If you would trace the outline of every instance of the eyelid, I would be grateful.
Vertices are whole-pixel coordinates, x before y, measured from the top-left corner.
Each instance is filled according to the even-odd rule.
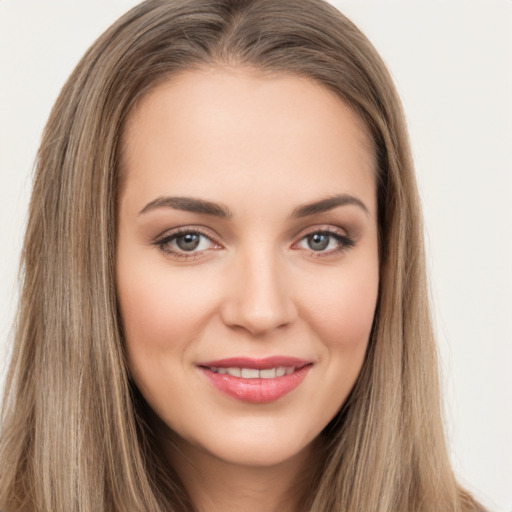
[[[202,256],[206,252],[210,250],[216,250],[224,247],[217,241],[217,237],[211,234],[211,230],[205,228],[201,226],[195,226],[186,225],[166,230],[151,241],[151,244],[155,246],[163,252],[177,259],[185,260],[188,259],[195,259]],[[187,234],[197,234],[209,240],[215,247],[204,249],[197,251],[183,251],[176,249],[165,248],[164,246],[181,235],[185,235]]]
[[[203,226],[191,225],[185,225],[166,230],[152,239],[150,243],[166,254],[177,259],[185,260],[196,259],[206,255],[209,251],[224,248],[222,244],[218,242],[218,236],[210,229]],[[330,224],[320,224],[311,226],[301,231],[296,237],[291,246],[292,249],[304,251],[315,257],[325,257],[346,251],[355,245],[355,238],[349,234],[346,229]],[[209,240],[213,246],[205,249],[188,251],[177,249],[172,249],[166,245],[181,235],[186,234],[197,234]],[[314,234],[323,234],[334,238],[337,242],[337,247],[329,250],[316,250],[297,247],[304,239]]]
[[[311,226],[301,232],[298,238],[303,238],[311,234],[323,232],[328,233],[336,234],[347,237],[351,237],[350,236],[346,229],[341,228],[341,227],[330,224],[321,224],[317,225]]]
[[[311,255],[315,257],[325,257],[346,251],[355,245],[355,238],[349,234],[346,229],[340,228],[339,226],[327,225],[323,224],[321,225],[312,226],[303,231],[296,237],[296,241],[292,243],[292,248],[294,248],[307,237],[316,234],[323,234],[335,238],[338,242],[338,247],[327,251],[317,251],[304,249]],[[297,246],[296,250],[301,250]]]
[[[150,238],[150,242],[153,242],[171,236],[182,233],[187,233],[191,232],[201,234],[209,238],[214,239],[219,238],[215,231],[208,227],[204,226],[200,224],[181,224],[183,225],[178,225],[171,228],[167,228],[156,235]]]

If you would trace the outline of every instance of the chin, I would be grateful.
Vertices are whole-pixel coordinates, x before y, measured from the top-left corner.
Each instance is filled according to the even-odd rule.
[[[208,438],[200,436],[186,440],[174,431],[173,440],[177,450],[185,455],[189,454],[193,457],[201,456],[207,459],[211,458],[233,466],[261,468],[280,465],[292,460],[306,455],[315,442],[315,435],[309,436],[291,435],[290,430],[281,427],[275,432],[270,427],[258,429],[251,428],[230,430],[226,429],[221,433],[215,433],[209,432]]]
[[[259,467],[264,467],[277,466],[295,458],[304,453],[311,444],[304,445],[288,445],[281,443],[262,443],[261,439],[257,442],[252,442],[248,443],[244,446],[237,446],[235,450],[231,449],[221,451],[222,459],[231,464],[235,464],[240,466]]]

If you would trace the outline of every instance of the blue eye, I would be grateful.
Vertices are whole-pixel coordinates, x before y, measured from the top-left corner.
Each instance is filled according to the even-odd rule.
[[[185,258],[194,256],[206,250],[219,247],[210,237],[198,231],[190,230],[182,230],[165,236],[155,242],[155,244],[164,252],[173,256]]]
[[[198,248],[201,242],[201,238],[202,236],[196,233],[188,233],[174,237],[174,241],[176,245],[179,249],[187,252],[192,251]]]
[[[310,249],[316,251],[322,251],[326,250],[331,242],[332,237],[329,235],[321,233],[314,233],[314,234],[307,236],[306,239],[307,244]]]
[[[298,246],[299,248],[318,253],[328,253],[340,251],[346,248],[354,246],[354,242],[350,237],[331,231],[316,231],[305,236],[299,241]]]

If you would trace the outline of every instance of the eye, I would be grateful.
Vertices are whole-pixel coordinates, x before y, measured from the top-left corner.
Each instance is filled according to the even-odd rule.
[[[215,242],[207,235],[197,230],[188,229],[184,229],[167,234],[155,241],[155,245],[164,252],[178,258],[183,258],[196,257],[203,252],[212,249],[219,249],[221,246]]]
[[[187,252],[197,250],[200,246],[202,242],[204,246],[204,236],[196,233],[188,233],[176,236],[172,241],[174,242],[179,249]]]
[[[298,241],[297,246],[298,248],[317,253],[322,253],[329,254],[341,251],[354,245],[354,241],[347,235],[334,231],[322,230],[309,233]]]

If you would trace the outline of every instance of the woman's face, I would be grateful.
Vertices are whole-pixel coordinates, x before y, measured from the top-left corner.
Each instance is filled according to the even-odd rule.
[[[173,430],[182,453],[198,453],[235,464],[262,466],[276,464],[304,452],[341,407],[355,382],[362,365],[375,312],[379,277],[374,157],[366,131],[352,111],[329,90],[307,79],[290,76],[263,76],[245,68],[216,68],[185,72],[151,91],[130,115],[123,141],[123,184],[120,193],[117,264],[117,283],[129,365],[134,381],[153,410]]]

